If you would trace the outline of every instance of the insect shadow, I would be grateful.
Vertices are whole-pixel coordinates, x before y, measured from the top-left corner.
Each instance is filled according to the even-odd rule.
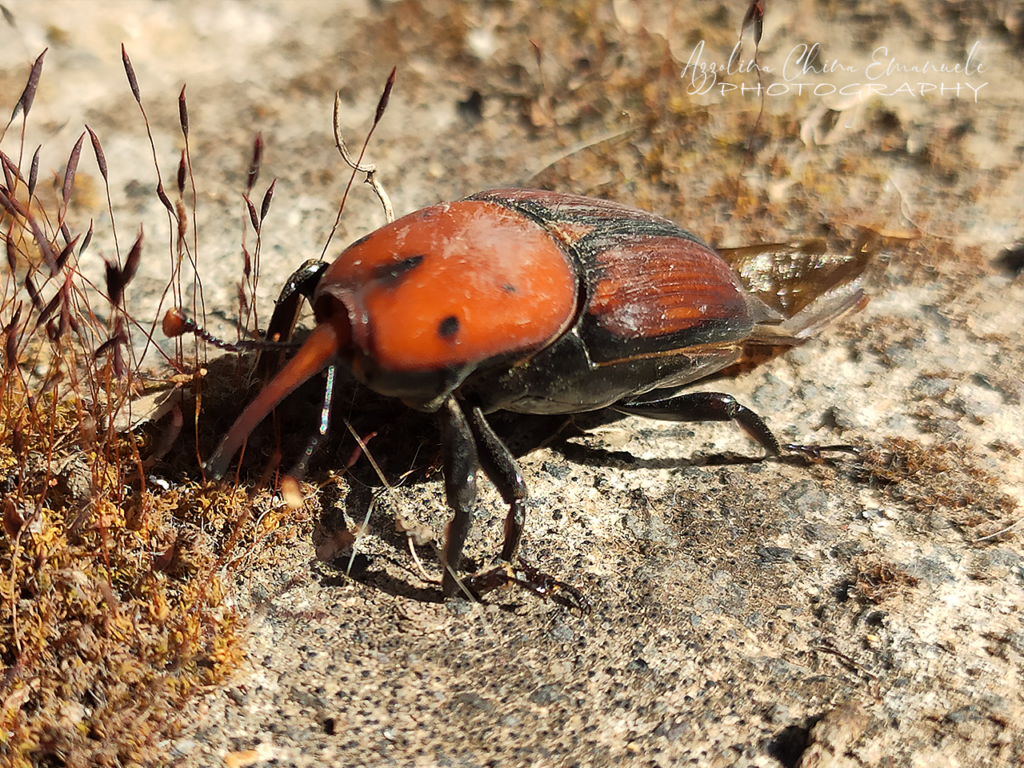
[[[666,449],[663,455],[643,459],[625,450],[609,449],[593,443],[593,431],[629,418],[610,409],[573,415],[571,419],[562,418],[558,434],[546,442],[547,446],[573,464],[595,467],[615,467],[645,470],[681,469],[691,467],[712,467],[754,465],[770,461],[802,466],[814,463],[832,463],[840,459],[844,446],[835,447],[841,454],[831,455],[826,453],[816,457],[800,452],[786,452],[776,456],[765,454],[757,444],[750,440],[750,451],[745,453],[688,451],[684,444],[681,454],[678,448]],[[659,437],[664,437],[674,445],[689,434],[686,423],[677,424],[667,431],[644,430],[643,419],[637,418],[636,423],[641,436],[656,442]],[[720,430],[739,429],[736,425],[726,423],[715,426]],[[498,419],[494,419],[497,431],[502,434],[498,427]],[[833,450],[826,446],[825,451]]]
[[[346,470],[346,483],[321,494],[320,537],[340,534],[367,520],[367,533],[388,547],[391,553],[370,555],[344,548],[323,565],[322,586],[337,586],[350,578],[385,593],[422,602],[439,602],[443,600],[436,587],[424,586],[409,551],[409,536],[396,528],[396,516],[402,512],[394,498],[382,493],[385,485],[342,422],[347,421],[359,436],[373,435],[367,449],[389,485],[400,483],[405,489],[431,483],[437,488],[429,497],[433,512],[445,516],[440,438],[436,417],[403,406],[349,381],[337,399],[331,436],[309,466],[310,480],[351,463]],[[755,464],[766,459],[752,442],[750,454],[701,454],[640,459],[626,451],[605,449],[584,440],[591,430],[615,424],[629,417],[607,409],[582,414],[546,416],[498,412],[489,418],[496,433],[517,459],[547,446],[568,463],[593,467],[624,467],[638,469],[667,469]],[[321,393],[320,385],[309,384],[293,396],[296,419],[310,423],[309,432],[314,428],[310,416]],[[419,546],[416,550],[429,571],[436,574],[440,566],[436,547]],[[465,556],[462,561],[469,573],[489,564]],[[786,456],[782,460],[806,464],[805,456]],[[429,503],[421,494],[417,503]],[[724,423],[722,429],[737,428]],[[293,418],[286,412],[281,420]],[[678,428],[685,435],[686,424]]]
[[[404,505],[429,505],[431,510],[415,517],[448,515],[443,499],[443,477],[439,427],[435,416],[411,409],[393,398],[384,397],[360,385],[343,373],[336,390],[331,429],[306,464],[305,478],[321,486],[317,530],[313,543],[326,537],[342,538],[366,520],[366,532],[377,542],[372,555],[342,545],[333,556],[325,557],[319,574],[323,586],[338,586],[350,578],[383,592],[420,602],[439,602],[443,599],[435,585],[425,585],[410,554],[410,536],[396,527],[396,520]],[[614,425],[629,418],[609,409],[578,414],[550,416],[498,412],[489,417],[495,432],[517,459],[546,446],[570,465],[648,470],[757,464],[766,458],[753,442],[749,454],[686,453],[686,446],[648,458],[594,444],[593,431]],[[299,461],[319,427],[324,385],[322,377],[313,377],[277,407],[274,418],[265,420],[251,435],[237,475],[241,483],[258,484],[277,460],[280,473],[290,472]],[[203,419],[197,439],[201,455],[209,456],[217,441],[261,383],[247,373],[253,368],[253,358],[225,356],[211,362],[203,397]],[[200,474],[194,451],[173,451],[160,466],[161,475],[180,480]],[[440,563],[435,541],[416,546],[417,554],[430,574],[439,574]],[[409,489],[431,484],[434,489],[399,501],[384,492],[386,484]],[[469,555],[462,560],[469,573],[486,564]],[[808,461],[802,454],[788,454],[774,459],[800,464]],[[366,442],[371,464],[345,424]],[[331,472],[344,474],[345,483],[324,483]],[[643,430],[644,419],[635,419],[629,427]],[[686,435],[687,424],[678,424],[677,434]],[[737,429],[726,422],[717,428]],[[217,385],[231,380],[235,386]]]

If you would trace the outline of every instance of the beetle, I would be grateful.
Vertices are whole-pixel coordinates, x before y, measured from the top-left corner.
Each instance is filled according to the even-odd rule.
[[[294,323],[301,291],[309,298],[317,324],[299,350],[238,418],[205,466],[218,479],[255,426],[299,385],[334,363],[346,365],[362,385],[440,418],[446,495],[453,512],[441,551],[443,596],[453,596],[476,495],[476,474],[482,468],[508,506],[501,560],[515,564],[523,535],[527,486],[517,462],[487,422],[487,415],[500,410],[529,414],[570,414],[609,408],[621,413],[674,421],[735,421],[769,454],[814,448],[781,445],[761,417],[725,393],[682,391],[688,384],[803,341],[826,323],[867,303],[861,284],[869,248],[835,255],[821,241],[750,248],[720,253],[669,219],[610,201],[546,191],[500,188],[411,213],[354,242],[331,263],[313,262],[293,278],[271,321],[271,335],[283,334]],[[530,581],[535,591],[549,592],[561,584],[530,570],[508,573],[507,582]],[[503,580],[486,573],[465,581],[482,591]]]

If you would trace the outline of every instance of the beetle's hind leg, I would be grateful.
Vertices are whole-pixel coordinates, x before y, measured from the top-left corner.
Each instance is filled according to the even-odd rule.
[[[771,456],[778,456],[784,451],[796,453],[808,459],[817,460],[823,451],[839,451],[856,452],[856,447],[848,445],[815,446],[811,445],[781,444],[759,415],[740,403],[732,396],[724,393],[706,392],[693,392],[673,395],[659,399],[640,399],[618,403],[611,407],[618,412],[655,419],[681,422],[734,421]]]
[[[611,407],[618,412],[655,419],[681,422],[734,421],[770,455],[780,455],[782,447],[775,436],[761,418],[753,411],[741,404],[728,394],[709,392],[695,392],[672,395],[663,399],[624,401]]]

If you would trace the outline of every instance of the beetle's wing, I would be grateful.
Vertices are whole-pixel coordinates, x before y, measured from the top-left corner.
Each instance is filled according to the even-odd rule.
[[[848,313],[863,308],[868,299],[862,287],[865,271],[874,256],[874,251],[865,240],[850,249],[820,238],[789,243],[767,244],[720,250],[721,255],[736,271],[745,289],[755,300],[755,325],[748,340],[748,344],[783,345],[798,344],[816,334],[821,328]]]
[[[713,251],[699,241],[686,238],[674,231],[652,231],[647,227],[640,232],[599,230],[576,245],[587,253],[591,277],[591,293],[580,329],[595,361],[605,362],[638,355],[661,354],[677,350],[739,341],[750,335],[753,319],[748,301],[731,270]]]
[[[814,336],[826,325],[849,313],[860,310],[869,302],[863,287],[866,272],[875,257],[875,243],[869,235],[850,247],[820,239],[778,244],[764,244],[720,251],[724,259],[734,267],[748,293],[755,316],[754,327],[743,346],[741,358],[733,365],[723,370],[720,375],[731,376],[753,368]]]

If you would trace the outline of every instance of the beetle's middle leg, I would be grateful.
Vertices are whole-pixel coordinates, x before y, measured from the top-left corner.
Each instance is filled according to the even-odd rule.
[[[589,606],[584,596],[572,586],[525,564],[517,558],[525,521],[525,507],[528,491],[517,462],[490,426],[479,406],[465,409],[454,397],[449,397],[441,411],[447,499],[455,513],[448,527],[442,557],[444,570],[442,588],[445,598],[455,594],[459,586],[453,570],[458,567],[472,517],[472,508],[476,498],[476,470],[482,467],[510,508],[505,521],[505,535],[501,557],[507,564],[482,573],[466,576],[461,581],[476,597],[496,589],[516,585],[537,595],[586,612]]]

